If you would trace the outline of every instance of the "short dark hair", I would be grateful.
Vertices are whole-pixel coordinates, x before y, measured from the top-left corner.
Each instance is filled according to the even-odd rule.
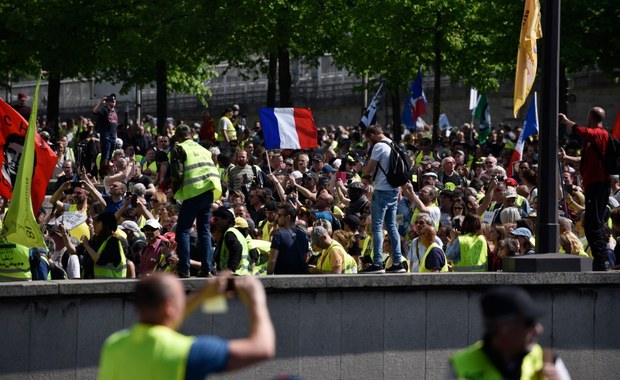
[[[281,210],[283,210],[285,215],[291,217],[291,220],[295,220],[297,215],[297,211],[291,204],[285,203],[287,204],[283,204],[279,205],[278,209]]]

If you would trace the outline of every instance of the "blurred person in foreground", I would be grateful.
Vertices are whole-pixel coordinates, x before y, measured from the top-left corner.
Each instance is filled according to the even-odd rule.
[[[481,305],[485,329],[483,339],[451,356],[449,379],[571,379],[563,361],[547,349],[543,349],[537,342],[537,338],[542,334],[543,328],[538,319],[543,314],[543,310],[537,305],[526,291],[518,287],[496,287],[484,294],[481,299]]]
[[[222,272],[218,277],[207,281],[205,286],[186,303],[185,290],[181,281],[169,274],[156,273],[140,281],[136,288],[135,300],[139,321],[131,329],[118,332],[109,337],[104,344],[101,356],[98,376],[99,380],[110,379],[204,379],[208,374],[244,368],[260,361],[272,358],[275,354],[275,333],[267,307],[266,296],[263,286],[255,277],[232,278],[229,273]],[[175,331],[191,312],[206,301],[224,295],[230,297],[237,295],[247,307],[250,323],[249,336],[241,339],[226,340],[212,336],[186,336]]]

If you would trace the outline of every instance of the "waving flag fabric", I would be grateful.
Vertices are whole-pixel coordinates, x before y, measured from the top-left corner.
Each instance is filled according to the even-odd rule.
[[[487,94],[483,94],[479,96],[477,104],[475,109],[473,113],[474,118],[479,119],[479,130],[478,139],[480,144],[484,144],[490,134],[491,130],[491,118]]]
[[[33,210],[39,210],[45,196],[47,187],[57,161],[57,156],[49,146],[35,130],[34,135],[34,142],[27,150],[24,145],[28,122],[8,104],[0,98],[0,149],[5,154],[0,154],[0,166],[1,170],[0,181],[0,195],[11,200],[17,177],[18,168],[21,164],[20,159],[21,155],[31,151],[35,153],[34,164],[34,172],[32,173],[31,192]],[[30,116],[35,115],[34,129],[36,128],[36,97],[33,101],[33,109]]]
[[[310,109],[302,108],[260,108],[259,113],[266,149],[312,149],[318,147],[318,135],[316,126]]]
[[[359,125],[363,131],[371,125],[376,124],[376,114],[380,91],[381,91],[383,85],[382,83],[367,108],[359,123]]]
[[[5,173],[12,177],[13,163],[17,161],[16,174],[15,180],[11,182],[12,197],[6,215],[2,235],[9,241],[29,247],[45,247],[43,236],[34,216],[34,209],[38,210],[41,204],[57,158],[46,143],[36,133],[37,110],[40,79],[40,74],[36,85],[29,125],[19,114],[5,114],[2,123],[4,144],[4,160],[9,159],[12,163],[3,162],[2,172],[4,177]],[[7,135],[11,131],[21,134],[22,147],[17,149],[18,144]],[[3,178],[2,185],[7,190],[5,184],[6,178]],[[4,112],[6,103],[2,102]],[[17,154],[18,149],[21,153]]]
[[[513,175],[513,163],[521,160],[523,154],[523,150],[525,142],[529,137],[539,132],[538,114],[537,111],[537,97],[535,92],[534,97],[531,103],[525,120],[524,125],[516,145],[507,170],[507,176],[510,177]]]
[[[422,69],[420,68],[416,77],[412,83],[409,90],[409,94],[403,110],[402,119],[403,123],[408,127],[414,126],[418,117],[427,113],[427,101],[422,86]]]
[[[537,69],[537,39],[542,37],[540,2],[539,0],[525,0],[524,12],[521,27],[516,69],[514,93],[514,115],[516,118],[518,112],[525,102],[535,80]]]

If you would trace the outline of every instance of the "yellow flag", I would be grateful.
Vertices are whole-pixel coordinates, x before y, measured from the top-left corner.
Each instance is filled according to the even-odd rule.
[[[537,39],[542,37],[540,2],[539,0],[525,0],[525,5],[521,28],[517,59],[514,93],[514,116],[516,117],[518,112],[523,105],[532,87],[535,80],[537,68]]]
[[[45,245],[42,233],[36,221],[31,200],[31,187],[34,168],[35,144],[35,138],[40,80],[40,73],[37,80],[31,113],[20,160],[15,183],[13,189],[13,194],[5,217],[3,229],[1,235],[7,240],[11,242],[23,245],[30,248],[37,247],[45,247]]]

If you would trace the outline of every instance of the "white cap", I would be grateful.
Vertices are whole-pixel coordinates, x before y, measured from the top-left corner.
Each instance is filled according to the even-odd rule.
[[[118,227],[123,230],[129,230],[135,233],[139,233],[140,229],[138,225],[133,221],[128,220],[126,221],[125,221],[121,224]]]
[[[162,226],[161,225],[156,219],[148,219],[145,224],[143,228],[143,229],[148,226],[149,227],[155,229],[161,229]]]
[[[291,173],[291,175],[296,179],[300,179],[304,176],[303,175],[300,171],[296,170]]]

